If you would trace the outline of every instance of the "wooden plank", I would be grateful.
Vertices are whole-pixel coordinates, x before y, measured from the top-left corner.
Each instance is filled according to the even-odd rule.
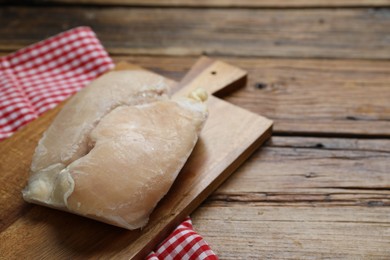
[[[257,152],[213,194],[210,200],[220,205],[224,205],[228,202],[247,203],[254,205],[282,206],[286,205],[335,206],[339,205],[356,206],[390,206],[390,139],[367,140],[361,139],[286,137],[273,137],[269,143]]]
[[[51,0],[50,3],[76,4],[93,5],[118,5],[141,6],[155,6],[178,7],[256,7],[269,7],[276,8],[299,7],[347,7],[368,6],[366,7],[375,6],[390,6],[390,0],[293,0],[295,1],[287,0],[243,0],[239,1],[229,0]],[[43,3],[36,0],[32,2]]]
[[[224,60],[248,71],[248,82],[245,88],[237,90],[229,95],[224,95],[225,100],[251,111],[265,116],[274,120],[274,134],[319,135],[340,135],[377,136],[390,137],[390,76],[390,61],[341,60],[291,59],[226,58]],[[125,60],[142,66],[174,79],[180,79],[194,62],[195,57],[159,57],[137,56],[114,56],[116,61]]]
[[[221,259],[338,259],[388,259],[390,252],[390,208],[346,207],[335,207],[331,208],[317,207],[255,207],[242,204],[232,207],[219,207],[211,204],[202,207],[192,215],[195,230],[202,235]]]
[[[390,254],[390,139],[379,140],[340,138],[272,137],[271,141],[259,150],[210,197],[203,206],[196,210],[192,216],[194,227],[206,240],[221,259],[387,259]]]
[[[387,88],[390,84],[390,61],[340,60],[296,59],[229,58],[223,57],[226,61],[248,71],[248,82],[245,88],[237,89],[229,95],[219,95],[234,104],[258,114],[264,115],[274,121],[274,134],[317,135],[390,137],[390,92]],[[133,56],[121,56],[113,56],[115,61],[126,61],[137,64],[170,78],[180,80],[190,68],[196,59],[195,57]]]
[[[70,6],[66,7],[14,7],[4,6],[0,11],[0,51],[12,51],[67,29],[82,25],[90,25],[111,53],[174,55],[236,55],[252,57],[347,58],[378,59],[390,59],[390,50],[387,37],[390,28],[389,9],[302,9],[236,9],[160,8],[133,8],[119,7],[107,8]]]
[[[244,68],[249,70],[248,86],[242,91],[234,92],[227,100],[254,112],[268,116],[276,121],[275,129],[280,133],[295,134],[319,134],[326,132],[330,134],[350,135],[389,136],[390,132],[390,92],[388,88],[390,84],[390,62],[360,61],[293,60],[266,60],[258,62],[250,59]]]
[[[128,231],[62,212],[38,206],[27,205],[21,198],[20,192],[27,179],[31,157],[36,143],[59,109],[54,109],[25,127],[0,145],[0,187],[1,195],[0,200],[1,216],[0,251],[5,258],[50,258],[54,259],[65,258],[142,258],[170,232],[183,218],[189,214],[209,195],[256,149],[270,136],[272,122],[264,118],[211,96],[208,101],[209,117],[201,134],[200,140],[170,191],[158,205],[151,215],[148,225],[141,230]],[[195,71],[191,71],[182,86],[192,88],[198,77],[207,77],[208,85],[203,87],[212,91],[220,90],[224,85],[237,84],[247,74],[243,71],[219,62],[215,63],[203,57],[195,66]],[[120,68],[134,69],[133,65],[121,65]],[[218,72],[210,77],[209,69]],[[220,80],[226,76],[227,80]]]

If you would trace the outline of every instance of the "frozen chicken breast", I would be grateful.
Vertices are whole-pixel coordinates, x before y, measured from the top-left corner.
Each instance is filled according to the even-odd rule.
[[[75,160],[86,154],[89,149],[88,144],[88,135],[101,119],[105,115],[118,106],[143,104],[162,99],[167,99],[168,87],[168,82],[162,77],[152,73],[142,70],[134,70],[132,71],[112,71],[98,78],[71,98],[63,108],[40,140],[33,157],[31,168],[32,173],[46,172],[52,169],[58,169],[63,168]]]
[[[104,115],[84,134],[85,150],[81,153],[73,156],[72,160],[52,163],[48,166],[37,171],[34,166],[27,186],[23,192],[24,200],[60,209],[129,229],[136,229],[144,226],[148,222],[149,216],[156,205],[167,192],[190,155],[196,143],[202,127],[207,117],[207,110],[204,101],[206,97],[204,91],[194,91],[189,98],[183,98],[175,100],[162,99],[157,101],[139,102],[135,105],[121,104]],[[36,155],[35,159],[38,165],[40,160]],[[55,120],[53,125],[59,121]]]

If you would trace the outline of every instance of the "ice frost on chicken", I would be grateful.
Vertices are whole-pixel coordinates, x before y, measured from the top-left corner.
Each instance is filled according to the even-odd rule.
[[[207,97],[206,92],[197,90],[191,93],[190,97],[176,100],[168,100],[166,93],[168,88],[162,77],[143,71],[112,72],[97,80],[72,98],[59,114],[38,144],[32,163],[30,180],[23,193],[25,200],[68,211],[129,229],[134,229],[144,226],[147,222],[150,214],[158,202],[168,191],[180,170],[190,155],[197,141],[198,136],[207,116],[207,109],[203,102]]]

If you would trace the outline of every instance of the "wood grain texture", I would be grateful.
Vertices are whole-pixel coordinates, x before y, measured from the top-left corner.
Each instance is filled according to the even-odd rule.
[[[94,29],[104,45],[112,53],[173,55],[198,55],[203,54],[257,57],[340,58],[390,59],[389,35],[390,21],[389,8],[370,9],[286,9],[280,10],[264,9],[234,9],[148,8],[135,8],[117,7],[107,8],[70,6],[66,7],[10,7],[4,6],[0,11],[0,51],[12,51],[75,26],[88,25]]]
[[[248,71],[248,82],[245,88],[238,89],[228,95],[222,95],[225,100],[258,114],[263,115],[274,120],[274,134],[359,136],[390,137],[390,131],[390,61],[341,60],[289,59],[230,58],[224,57],[227,62]],[[180,79],[195,61],[195,57],[159,57],[137,56],[117,56],[113,58],[118,61],[123,60],[138,64],[173,79]]]
[[[221,259],[387,259],[390,254],[390,139],[379,140],[361,139],[289,137],[273,137],[262,149],[258,151],[213,194],[192,216],[195,229],[201,233]]]
[[[53,3],[78,4],[95,5],[118,5],[141,6],[156,6],[179,7],[247,7],[245,8],[254,7],[270,7],[275,8],[298,7],[346,7],[369,6],[390,6],[390,0],[293,0],[295,1],[287,0],[243,0],[239,1],[231,0],[47,0],[43,1],[33,0],[32,2],[40,3],[41,4],[48,3],[52,4]],[[12,2],[10,0],[4,2]]]
[[[34,148],[41,134],[50,123],[58,109],[53,110],[29,124],[0,145],[1,195],[0,205],[2,210],[1,215],[0,251],[5,258],[50,258],[54,259],[117,258],[141,258],[147,255],[183,218],[189,214],[209,195],[256,149],[270,136],[272,122],[264,118],[211,96],[208,101],[209,117],[201,134],[198,144],[170,190],[153,212],[147,226],[141,230],[128,231],[62,212],[38,206],[28,205],[22,201],[20,191],[27,181],[30,161]],[[200,69],[198,73],[191,72],[186,79],[190,90],[198,77],[207,77],[209,84],[203,88],[210,87],[210,92],[222,88],[221,84],[234,84],[246,75],[234,72],[238,70],[228,65],[216,66],[206,57],[197,62],[197,69],[203,63],[219,73],[210,79],[208,69]],[[134,69],[134,65],[128,66],[121,64],[120,68]],[[227,80],[220,80],[225,75],[221,72],[226,73]],[[234,73],[228,72],[231,67]]]
[[[256,205],[292,205],[331,206],[337,205],[360,206],[390,206],[390,140],[386,139],[373,140],[332,138],[282,137],[273,137],[267,145],[257,152],[233,175],[216,191],[210,200],[224,204],[228,201],[237,203],[244,202]],[[390,215],[387,220],[390,222]]]
[[[221,259],[389,259],[390,231],[390,102],[390,76],[389,8],[370,8],[389,6],[389,0],[208,0],[48,0],[35,7],[0,7],[0,52],[9,52],[74,26],[90,24],[116,61],[125,60],[142,66],[179,81],[192,65],[199,53],[217,56],[248,71],[248,83],[246,87],[224,96],[225,100],[256,113],[273,119],[276,136],[259,150],[191,215],[195,228],[206,240]],[[21,247],[39,249],[46,258],[59,252],[43,248],[61,243],[66,251],[85,259],[99,250],[107,250],[107,258],[120,251],[136,236],[120,229],[66,213],[48,209],[40,212],[39,207],[20,206],[21,199],[8,203],[0,202],[0,223],[5,230],[0,240],[0,246],[19,253]],[[22,177],[8,174],[0,174],[0,181],[6,180],[7,185],[0,186],[0,198],[15,196]],[[29,164],[29,158],[22,158],[10,168],[17,169]],[[22,146],[6,150],[16,156],[21,156]],[[39,229],[49,224],[46,234],[39,233]],[[81,223],[76,227],[63,229],[73,222]],[[8,162],[6,158],[0,161],[0,168]],[[36,141],[25,139],[29,145]],[[12,207],[21,207],[13,212]]]
[[[202,207],[193,214],[194,227],[209,243],[221,259],[233,260],[240,259],[349,259],[364,259],[387,260],[390,254],[390,224],[389,220],[390,208],[342,207],[325,208],[321,207],[292,207],[286,206],[276,207],[255,207],[243,204],[238,206],[218,207],[211,204]]]

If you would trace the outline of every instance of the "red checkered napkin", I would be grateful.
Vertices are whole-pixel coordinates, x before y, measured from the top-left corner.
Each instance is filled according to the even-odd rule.
[[[200,259],[217,260],[218,258],[210,248],[203,238],[193,230],[191,219],[188,216],[187,219],[178,226],[171,235],[167,238],[159,245],[157,251],[153,252],[148,255],[147,260],[174,259]]]
[[[36,118],[85,86],[91,81],[103,73],[114,67],[113,62],[96,37],[93,31],[88,27],[78,27],[55,36],[43,41],[22,49],[9,55],[0,58],[0,141],[10,136],[21,127]],[[193,230],[191,222],[188,217],[158,248],[147,257],[148,260],[165,259],[218,259],[205,241]]]
[[[0,65],[0,140],[10,136],[15,131],[40,115],[82,88],[93,79],[114,66],[112,61],[91,29],[83,26],[75,29],[65,32],[1,58]]]

